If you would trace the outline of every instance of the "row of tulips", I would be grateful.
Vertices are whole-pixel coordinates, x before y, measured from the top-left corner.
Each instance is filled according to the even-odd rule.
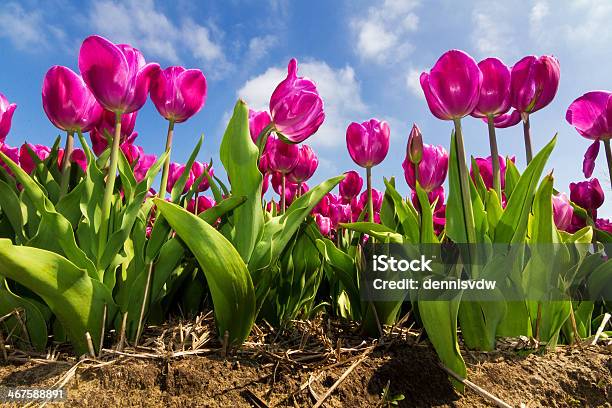
[[[552,175],[541,177],[556,140],[533,156],[529,128],[530,115],[552,102],[559,84],[559,63],[552,57],[526,57],[510,68],[494,57],[476,63],[469,55],[457,50],[446,52],[420,82],[433,115],[455,123],[449,148],[427,144],[416,124],[407,139],[403,178],[413,192],[406,199],[397,192],[394,178],[384,179],[385,191],[374,189],[372,169],[386,159],[390,143],[390,125],[377,119],[350,123],[345,133],[349,157],[365,171],[365,181],[355,169],[311,187],[307,184],[319,166],[315,151],[304,142],[316,133],[325,118],[323,103],[313,80],[298,76],[297,60],[289,61],[287,76],[270,95],[269,111],[254,112],[238,100],[221,142],[220,161],[229,179],[227,184],[216,176],[211,162],[198,162],[201,138],[186,163],[171,162],[174,128],[202,110],[206,99],[206,80],[201,71],[148,63],[137,49],[94,36],[84,40],[79,55],[79,75],[65,67],[52,67],[43,80],[42,107],[53,124],[66,133],[63,149],[58,138],[52,146],[26,144],[17,149],[5,143],[16,106],[0,97],[0,284],[0,315],[17,308],[25,310],[27,337],[16,319],[7,319],[0,327],[30,340],[20,346],[45,349],[49,332],[55,341],[69,340],[79,354],[87,351],[90,337],[96,350],[103,346],[109,327],[126,332],[129,341],[137,343],[145,324],[161,322],[174,312],[193,313],[212,306],[221,338],[234,347],[245,341],[256,318],[281,326],[322,311],[361,322],[366,334],[379,335],[409,309],[423,327],[444,364],[460,375],[467,374],[458,346],[457,325],[468,348],[492,350],[497,336],[532,336],[550,345],[589,336],[612,297],[612,262],[608,262],[601,244],[612,241],[612,224],[597,213],[605,198],[597,178],[570,184],[570,196],[554,191]],[[482,263],[470,263],[472,251],[462,253],[465,272],[457,267],[434,272],[444,278],[471,272],[485,277],[513,264],[517,269],[510,286],[513,298],[501,291],[495,301],[480,302],[460,293],[438,299],[376,302],[362,300],[364,250],[372,243],[436,244],[444,243],[505,244],[501,253],[492,251]],[[612,132],[602,130],[608,109],[599,93],[601,110],[596,113],[588,93],[570,106],[568,119],[582,135],[596,140],[585,156],[585,176],[589,178],[600,140],[606,144]],[[158,157],[137,145],[137,114],[149,96],[162,117],[168,121],[166,150]],[[469,115],[486,120],[492,156],[472,159],[468,169],[460,120]],[[505,158],[498,153],[494,128],[515,125],[522,120],[528,165],[521,175],[512,156]],[[591,252],[573,250],[557,264],[517,251],[509,244],[593,244]],[[528,295],[545,281],[562,282],[568,300],[534,301]],[[279,199],[265,200],[270,184]],[[161,171],[161,183],[156,191],[152,184]],[[570,274],[585,263],[589,270]],[[74,148],[75,134],[82,148]],[[91,147],[83,134],[89,133]]]

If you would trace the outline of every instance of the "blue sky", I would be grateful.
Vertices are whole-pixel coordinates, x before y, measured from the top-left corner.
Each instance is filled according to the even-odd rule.
[[[610,43],[612,39],[612,3],[593,0],[562,1],[518,0],[509,2],[388,0],[383,2],[353,1],[226,0],[201,2],[144,0],[77,2],[67,0],[27,1],[4,1],[0,6],[0,47],[3,56],[0,71],[0,91],[18,105],[8,143],[14,145],[29,142],[50,144],[58,132],[45,117],[40,100],[41,80],[50,65],[65,65],[76,70],[79,45],[88,34],[101,34],[115,42],[127,42],[141,49],[148,61],[158,61],[162,66],[177,65],[202,69],[209,82],[208,98],[204,109],[189,121],[176,127],[173,160],[185,161],[201,132],[206,137],[200,160],[218,159],[218,147],[228,116],[237,97],[243,97],[253,108],[265,108],[275,84],[285,76],[287,62],[292,56],[299,60],[299,72],[316,80],[326,105],[327,119],[320,131],[308,141],[322,159],[312,184],[355,167],[345,149],[345,130],[348,123],[376,117],[388,120],[391,127],[391,148],[387,159],[374,170],[377,186],[382,186],[382,176],[396,175],[401,190],[407,194],[401,167],[408,131],[414,121],[421,127],[426,143],[442,144],[448,149],[451,124],[435,119],[428,110],[418,83],[418,75],[431,67],[442,52],[454,48],[464,49],[477,60],[496,55],[509,65],[526,55],[554,54],[561,62],[560,90],[552,104],[531,116],[534,147],[539,150],[557,131],[560,139],[546,170],[554,170],[556,188],[566,192],[570,181],[582,180],[581,159],[588,145],[564,119],[567,106],[584,92],[596,89],[612,90]],[[149,100],[137,120],[138,141],[148,153],[160,153],[164,146],[166,125]],[[467,153],[476,156],[488,156],[488,142],[485,123],[466,117],[464,124]],[[525,168],[521,126],[498,131],[501,154],[516,155],[519,168]],[[593,174],[599,178],[607,194],[611,195],[603,150]],[[600,214],[612,216],[612,200],[607,200]]]

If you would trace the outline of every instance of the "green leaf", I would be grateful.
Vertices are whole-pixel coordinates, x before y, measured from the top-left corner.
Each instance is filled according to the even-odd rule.
[[[464,203],[462,197],[461,171],[459,163],[456,135],[453,131],[451,138],[451,146],[449,158],[449,170],[448,174],[449,180],[449,191],[446,209],[446,235],[455,242],[460,243],[470,243],[468,236],[468,230],[475,230],[476,225],[468,225],[468,221],[465,216],[464,207],[468,206],[467,211],[474,211],[471,207],[471,203]],[[470,185],[464,187],[470,189]]]
[[[234,232],[232,241],[245,263],[249,263],[254,248],[262,233],[264,226],[263,214],[261,200],[261,193],[263,177],[258,168],[259,151],[252,141],[249,130],[248,107],[244,101],[240,100],[235,105],[233,114],[229,122],[221,143],[220,152],[221,161],[228,175],[230,181],[232,195],[247,197],[246,203],[235,211],[233,215]]]
[[[525,238],[532,201],[540,178],[545,165],[556,143],[556,135],[532,160],[514,188],[503,214],[495,230],[494,238],[494,242],[503,243],[522,243]]]
[[[17,243],[22,243],[26,240],[25,235],[24,227],[27,216],[26,210],[20,201],[13,188],[0,179],[0,207],[4,215],[8,220],[16,235]]]
[[[23,285],[41,297],[61,322],[78,355],[87,353],[88,349],[84,333],[89,332],[93,340],[94,347],[98,348],[101,331],[101,325],[104,307],[107,304],[107,322],[111,322],[116,312],[116,306],[113,301],[110,291],[100,282],[90,278],[85,271],[58,254],[36,248],[12,245],[9,240],[0,240],[0,274],[5,276]]]
[[[521,175],[516,167],[515,163],[507,156],[505,161],[506,165],[505,178],[505,185],[504,192],[506,196],[506,201],[510,198],[513,192],[519,181]]]
[[[389,243],[403,243],[404,241],[402,235],[383,225],[369,222],[357,222],[355,223],[339,223],[340,227],[360,233],[370,235],[376,239],[377,241]]]
[[[206,277],[212,296],[217,324],[222,337],[227,330],[229,337],[230,343],[240,345],[248,336],[255,320],[255,295],[253,285],[249,271],[236,250],[227,239],[206,222],[178,206],[155,198],[155,205],[197,259]]]
[[[386,190],[385,193],[385,197],[387,197],[393,202],[396,215],[397,215],[407,242],[415,244],[420,242],[419,216],[417,212],[409,201],[405,201],[401,195],[396,190],[392,183],[386,180],[385,181]]]

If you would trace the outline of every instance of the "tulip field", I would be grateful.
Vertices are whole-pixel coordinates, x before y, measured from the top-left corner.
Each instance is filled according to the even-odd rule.
[[[146,353],[146,341],[155,328],[184,325],[207,313],[213,326],[209,346],[220,350],[224,358],[234,358],[259,339],[263,327],[276,335],[322,319],[332,335],[337,326],[376,348],[392,343],[397,328],[408,328],[430,347],[444,378],[459,394],[473,389],[465,357],[471,353],[493,353],[509,341],[525,344],[520,353],[546,356],[564,348],[612,351],[612,271],[612,222],[599,210],[611,190],[610,180],[592,177],[596,161],[607,164],[612,177],[612,91],[587,91],[568,106],[565,120],[577,130],[573,137],[593,140],[570,186],[556,184],[551,159],[557,139],[552,128],[541,151],[533,150],[530,126],[563,85],[560,62],[553,56],[526,56],[510,66],[493,57],[477,62],[464,51],[448,50],[419,77],[426,104],[434,117],[448,124],[447,144],[431,145],[416,123],[402,143],[390,139],[390,126],[384,120],[361,118],[346,124],[346,152],[356,166],[319,184],[310,182],[320,162],[309,142],[325,120],[325,101],[317,90],[317,78],[300,77],[298,61],[288,61],[286,78],[270,91],[269,111],[253,111],[246,100],[236,100],[216,155],[208,162],[197,161],[203,141],[182,133],[181,125],[205,108],[208,81],[200,70],[147,62],[139,49],[94,35],[85,39],[78,53],[78,73],[64,66],[51,66],[41,83],[43,112],[62,135],[44,145],[26,143],[16,147],[9,128],[18,103],[0,93],[0,352],[0,362],[12,356],[47,356],[59,347],[67,358],[106,361],[123,353]],[[371,254],[390,248],[416,251],[423,267],[413,275],[420,283],[485,279],[498,285],[484,295],[476,289],[425,291],[423,286],[370,299]],[[146,151],[137,143],[138,112],[149,99],[167,123],[165,151]],[[482,140],[489,140],[490,156],[480,158],[465,150],[463,124],[468,120],[482,122]],[[524,139],[524,151],[499,151],[495,129],[514,126]],[[395,175],[376,171],[391,149],[405,150],[405,160]],[[174,133],[195,147],[185,164],[173,161]],[[392,394],[387,383],[380,406],[402,405],[401,388]],[[604,399],[612,397],[609,377],[601,387]],[[345,348],[340,341],[327,346],[331,352]],[[452,261],[446,261],[449,246],[458,250]],[[405,182],[412,193],[405,197],[398,191]],[[314,406],[321,406],[329,396],[321,392]],[[527,158],[524,169],[516,165],[516,156]],[[488,403],[506,406],[489,394]]]

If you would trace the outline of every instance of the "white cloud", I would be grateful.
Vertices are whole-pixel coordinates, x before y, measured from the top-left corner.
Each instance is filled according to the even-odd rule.
[[[413,11],[419,4],[419,0],[385,0],[384,4],[369,7],[364,17],[357,17],[352,20],[351,25],[357,40],[356,51],[361,58],[379,63],[396,62],[406,57],[415,47],[407,40],[407,36],[418,29],[419,18]]]
[[[44,15],[38,10],[29,11],[24,9],[19,3],[9,2],[2,5],[0,9],[0,37],[4,37],[10,40],[17,49],[28,51],[34,51],[43,48],[47,48],[52,42],[56,47],[58,42],[62,44],[65,42],[66,36],[65,32],[60,28],[49,24],[44,20]]]
[[[515,57],[516,49],[513,33],[513,24],[508,20],[508,16],[512,14],[511,5],[497,3],[493,3],[488,2],[476,4],[472,13],[472,17],[473,29],[471,35],[472,41],[481,58],[492,56],[503,58]]]
[[[254,64],[262,59],[267,56],[272,48],[277,45],[278,41],[277,37],[273,35],[263,35],[265,36],[255,37],[250,40],[249,43],[245,60],[250,64]]]
[[[160,10],[156,8],[153,0],[130,0],[120,3],[105,0],[94,4],[89,14],[89,19],[93,28],[98,32],[115,42],[123,42],[128,43],[140,49],[146,56],[164,59],[173,64],[180,64],[182,53],[187,53],[204,64],[215,64],[215,73],[224,73],[229,67],[223,48],[212,37],[211,28],[196,23],[190,18],[183,19],[179,25],[173,22]]]
[[[310,61],[299,64],[298,75],[305,76],[315,81],[318,90],[324,102],[326,117],[325,121],[317,133],[309,139],[308,143],[314,146],[323,148],[339,146],[344,142],[346,128],[351,121],[367,119],[363,116],[367,111],[367,107],[362,99],[360,85],[356,78],[353,68],[349,66],[337,69],[330,67],[327,63],[320,61]],[[251,108],[258,110],[267,110],[270,96],[275,88],[287,75],[286,68],[272,67],[259,76],[250,79],[237,91],[237,96],[244,99]]]
[[[406,85],[409,91],[415,96],[425,101],[425,99],[420,83],[420,77],[421,73],[425,71],[424,69],[419,69],[411,68],[406,75]]]

